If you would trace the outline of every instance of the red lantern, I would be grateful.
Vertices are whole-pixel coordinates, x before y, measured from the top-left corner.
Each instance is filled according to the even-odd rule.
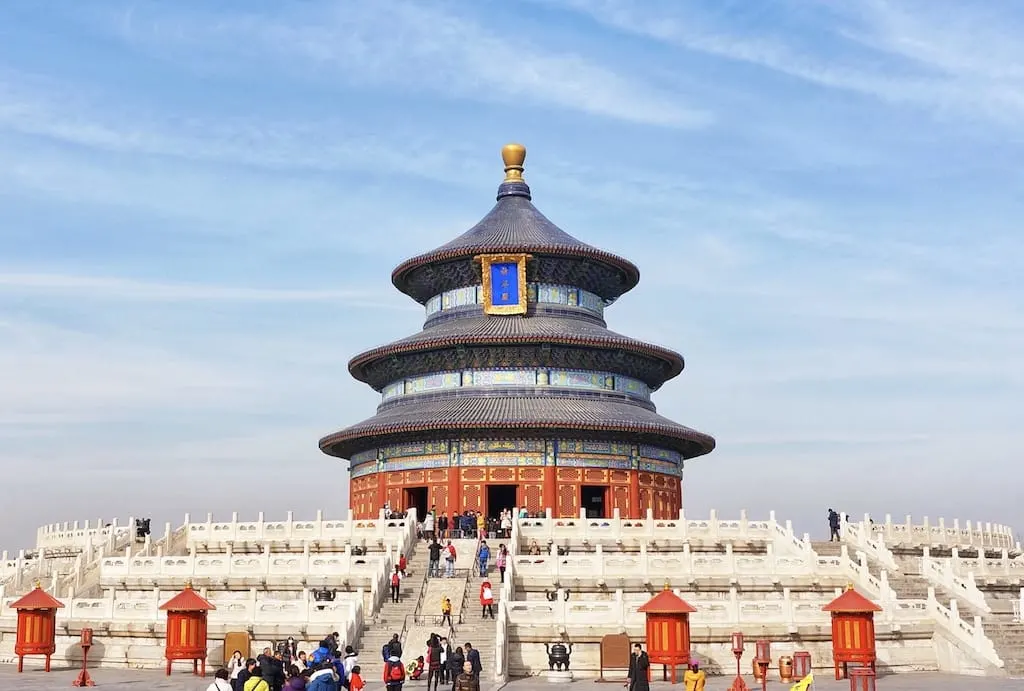
[[[649,659],[653,663],[660,663],[672,669],[672,683],[676,683],[676,667],[680,664],[688,666],[690,658],[690,645],[689,614],[695,612],[695,608],[669,590],[667,584],[664,590],[637,610],[646,614],[646,639]],[[667,677],[667,668],[663,672],[663,677]]]
[[[770,663],[771,659],[771,644],[770,640],[763,639],[756,642],[756,659],[760,662],[766,662]]]
[[[851,691],[876,691],[876,675],[875,670],[870,667],[860,667],[849,670],[850,687]]]
[[[187,583],[183,591],[158,608],[167,611],[167,630],[165,656],[167,660],[166,675],[170,676],[172,660],[193,660],[193,674],[205,676],[207,649],[207,613],[217,608],[192,589],[191,583]]]
[[[25,655],[45,655],[45,671],[50,672],[51,657],[55,651],[55,627],[56,609],[65,607],[62,603],[45,592],[37,581],[35,588],[9,606],[18,612],[15,647],[15,653],[18,657],[18,672],[22,674]]]
[[[810,674],[812,670],[810,653],[806,651],[796,651],[793,656],[794,672],[794,677],[799,680]]]
[[[731,634],[732,650],[734,655],[742,656],[744,649],[744,634],[741,632],[735,632]]]
[[[821,609],[831,613],[832,623],[832,637],[835,674],[837,680],[845,678],[848,664],[852,663],[868,667],[874,670],[876,659],[876,646],[873,616],[875,612],[881,611],[880,607],[857,592],[851,584],[844,593]]]

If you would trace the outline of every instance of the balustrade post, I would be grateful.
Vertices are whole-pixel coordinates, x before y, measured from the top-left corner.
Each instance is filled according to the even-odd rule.
[[[741,537],[746,537],[748,533],[748,515],[746,509],[740,509],[739,526],[739,533]]]
[[[605,562],[603,558],[603,547],[599,542],[595,547],[595,555],[598,566],[596,575],[603,577],[606,573]]]
[[[942,539],[942,544],[946,544],[949,542],[948,537],[946,533],[945,526],[945,520],[943,516],[938,519],[938,525]]]
[[[741,614],[739,604],[738,592],[736,586],[730,586],[729,593],[728,610],[729,608],[729,623],[739,626],[741,623]]]

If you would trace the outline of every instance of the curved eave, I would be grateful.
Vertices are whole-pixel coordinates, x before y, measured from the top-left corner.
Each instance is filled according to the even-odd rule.
[[[518,398],[514,399],[452,399],[391,409],[353,426],[322,438],[318,445],[325,454],[341,458],[349,458],[355,453],[386,444],[389,440],[410,435],[431,436],[462,436],[477,435],[492,437],[497,433],[509,431],[519,436],[535,433],[542,435],[577,435],[581,433],[642,435],[678,452],[685,458],[694,458],[711,452],[715,447],[715,440],[710,436],[675,423],[651,411],[627,404],[602,401],[574,401],[568,405],[543,399]]]
[[[674,378],[682,372],[685,366],[684,358],[674,351],[638,341],[622,341],[612,338],[577,337],[569,335],[460,335],[442,336],[432,339],[424,339],[409,343],[400,342],[379,347],[363,353],[350,360],[348,367],[350,374],[356,379],[364,383],[370,383],[363,368],[378,360],[407,354],[472,346],[532,345],[552,344],[583,348],[592,348],[608,350],[622,350],[659,360],[669,365],[664,381]]]
[[[614,254],[585,245],[576,246],[554,245],[509,244],[505,245],[460,247],[435,250],[408,259],[392,271],[392,283],[397,289],[422,303],[433,296],[416,294],[408,283],[408,278],[411,273],[422,267],[432,264],[440,264],[460,260],[471,259],[480,254],[528,253],[529,254],[592,260],[609,266],[618,271],[622,279],[619,288],[600,296],[607,300],[613,300],[636,287],[640,279],[639,269],[631,262]]]

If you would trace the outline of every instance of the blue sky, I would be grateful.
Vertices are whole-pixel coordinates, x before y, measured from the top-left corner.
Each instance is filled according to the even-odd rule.
[[[687,370],[656,394],[660,412],[718,437],[717,451],[687,466],[684,501],[690,514],[778,511],[803,530],[820,532],[826,508],[1024,524],[1018,496],[1024,368],[1024,245],[1019,228],[1024,209],[1024,15],[1007,3],[957,2],[519,2],[63,2],[6,1],[0,7],[0,454],[6,508],[0,542],[8,550],[29,544],[35,527],[48,521],[136,515],[180,522],[180,514],[341,511],[348,501],[345,465],[318,453],[317,438],[372,414],[378,395],[349,378],[345,363],[355,353],[420,329],[423,310],[390,286],[390,270],[402,260],[453,238],[488,211],[501,176],[499,149],[508,140],[528,145],[527,173],[538,207],[576,237],[631,258],[642,268],[641,285],[607,312],[610,328],[676,348],[687,357]]]

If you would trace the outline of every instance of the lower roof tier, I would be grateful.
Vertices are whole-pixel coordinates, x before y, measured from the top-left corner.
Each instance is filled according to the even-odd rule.
[[[674,351],[621,335],[589,320],[540,316],[489,316],[458,318],[429,328],[411,336],[357,355],[349,362],[349,370],[353,377],[369,384],[379,391],[385,386],[405,376],[446,369],[492,366],[521,366],[531,364],[546,366],[566,366],[581,369],[609,369],[641,379],[654,389],[681,373],[684,363],[682,356]],[[529,352],[530,361],[520,362],[510,350],[507,362],[479,362],[480,354],[467,358],[469,348],[519,348],[524,346],[540,346],[546,349],[561,348],[562,362],[556,362]],[[590,362],[600,350],[620,365]],[[432,352],[441,352],[439,367],[421,356]]]
[[[321,450],[330,455],[347,459],[364,450],[407,439],[448,438],[460,434],[508,436],[510,430],[520,436],[562,436],[589,433],[598,438],[627,438],[640,443],[652,443],[677,451],[686,459],[706,454],[714,449],[715,441],[712,437],[669,420],[648,409],[625,402],[568,398],[524,397],[472,398],[447,398],[390,407],[365,421],[325,437],[318,442]]]

